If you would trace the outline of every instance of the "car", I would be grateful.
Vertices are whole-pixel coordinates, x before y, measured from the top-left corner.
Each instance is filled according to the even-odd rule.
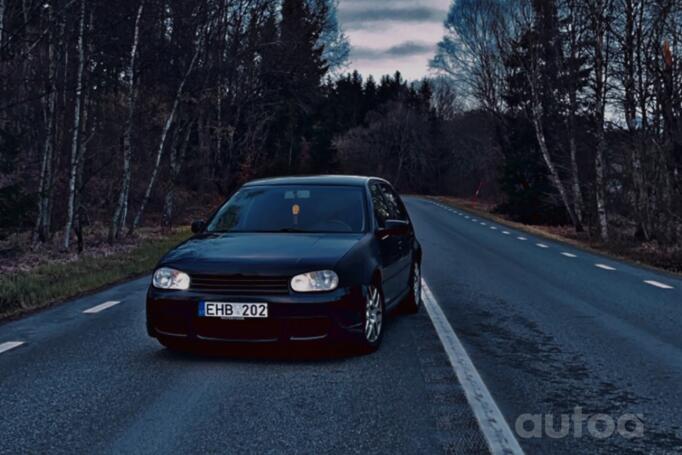
[[[148,334],[171,349],[190,344],[305,342],[320,340],[352,344],[368,352],[376,350],[381,345],[387,312],[401,307],[406,313],[416,313],[421,305],[421,267],[422,251],[406,208],[398,194],[385,179],[359,176],[312,176],[262,179],[245,184],[206,221],[195,221],[192,225],[192,237],[167,253],[156,266],[147,294],[146,309]]]

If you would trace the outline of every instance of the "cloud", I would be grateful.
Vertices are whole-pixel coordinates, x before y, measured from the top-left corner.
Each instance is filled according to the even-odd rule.
[[[373,27],[379,22],[442,22],[448,12],[442,9],[424,6],[412,7],[397,7],[387,2],[386,6],[382,5],[373,5],[372,8],[356,8],[340,9],[339,13],[339,17],[345,28],[350,29]]]
[[[392,57],[402,57],[433,53],[434,49],[433,44],[413,41],[408,41],[392,46],[386,49],[382,49],[362,47],[357,47],[353,48],[353,58],[358,60]]]

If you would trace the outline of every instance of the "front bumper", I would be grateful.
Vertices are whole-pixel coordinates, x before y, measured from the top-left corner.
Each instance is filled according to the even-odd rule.
[[[310,341],[329,339],[340,339],[358,337],[361,333],[361,317],[364,299],[363,287],[341,288],[330,292],[271,296],[242,296],[200,293],[189,291],[165,291],[150,287],[147,294],[146,308],[148,333],[152,337],[192,342],[196,341],[226,343],[260,343]],[[199,303],[204,300],[227,302],[268,303],[269,317],[264,319],[233,320],[199,317]]]

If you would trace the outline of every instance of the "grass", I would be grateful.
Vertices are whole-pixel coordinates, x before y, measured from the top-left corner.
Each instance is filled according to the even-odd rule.
[[[108,256],[89,257],[85,256],[73,262],[41,265],[29,271],[20,271],[7,273],[0,275],[0,319],[17,316],[58,302],[84,294],[114,283],[150,272],[163,254],[189,236],[187,231],[183,230],[161,239],[149,239],[129,251],[112,254]]]

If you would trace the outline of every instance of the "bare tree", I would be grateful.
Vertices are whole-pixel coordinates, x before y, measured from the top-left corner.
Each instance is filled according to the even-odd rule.
[[[80,5],[80,17],[77,48],[79,60],[78,66],[75,98],[74,119],[72,138],[70,166],[68,188],[68,209],[63,242],[63,249],[68,251],[70,244],[71,230],[74,222],[76,189],[77,171],[79,164],[81,129],[81,121],[83,89],[83,80],[85,61],[84,37],[86,17],[85,10],[86,0],[81,0]]]
[[[179,177],[189,144],[190,138],[193,129],[193,125],[190,121],[180,132],[180,128],[176,129],[176,138],[173,142],[171,149],[169,160],[169,176],[165,191],[163,214],[163,223],[164,227],[168,228],[172,227],[175,205],[175,192],[177,181]]]
[[[164,151],[168,133],[172,126],[182,98],[186,84],[190,76],[193,72],[205,41],[206,27],[204,24],[197,27],[194,50],[192,57],[178,87],[175,95],[171,109],[168,114],[162,130],[155,161],[151,176],[138,211],[130,228],[128,234],[131,235],[141,222],[144,211],[152,192],[159,170]]]
[[[593,45],[592,53],[593,71],[593,127],[596,140],[595,157],[595,193],[597,209],[597,216],[601,240],[605,242],[609,240],[609,231],[606,202],[605,156],[607,147],[604,127],[608,85],[609,69],[609,53],[608,30],[610,18],[607,16],[611,8],[611,0],[586,0],[587,18],[591,26]]]
[[[585,25],[581,23],[581,4],[579,0],[564,0],[563,7],[565,14],[565,39],[566,55],[562,62],[562,69],[566,77],[567,105],[566,122],[569,147],[569,153],[573,203],[573,208],[577,222],[582,226],[584,222],[584,202],[577,159],[577,127],[576,123],[579,105],[578,99],[584,70],[582,65],[585,36]]]
[[[126,72],[128,82],[127,101],[127,114],[123,137],[123,168],[122,183],[116,207],[110,228],[109,237],[109,241],[112,242],[119,237],[126,223],[132,170],[131,164],[133,155],[132,137],[134,116],[137,97],[137,91],[135,75],[136,67],[135,65],[137,56],[140,33],[140,24],[145,4],[145,0],[141,0],[138,8],[134,26],[133,37],[130,53],[129,61]]]
[[[462,93],[467,93],[470,100],[491,111],[496,112],[502,108],[501,89],[504,76],[504,69],[501,50],[499,46],[499,34],[504,32],[505,19],[509,5],[497,0],[462,0],[453,4],[445,24],[446,28],[446,35],[438,45],[437,53],[430,64],[432,68],[453,78],[458,84]]]
[[[55,44],[54,4],[47,3],[47,9],[48,15],[48,50],[47,55],[48,61],[47,84],[46,88],[47,96],[43,98],[43,111],[46,124],[39,182],[38,199],[38,212],[33,237],[33,243],[46,241],[50,233],[50,213],[53,179],[53,160],[55,133],[55,123],[57,92],[56,82],[57,78],[57,68]]]

